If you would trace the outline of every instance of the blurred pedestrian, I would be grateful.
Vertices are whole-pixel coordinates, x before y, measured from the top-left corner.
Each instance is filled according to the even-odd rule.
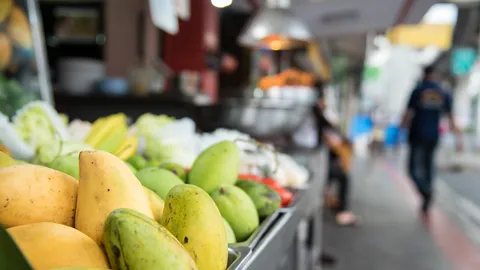
[[[457,144],[457,151],[461,151],[463,147],[461,132],[457,126],[452,113],[452,97],[441,87],[437,81],[437,76],[432,66],[424,69],[423,79],[412,92],[405,112],[401,124],[401,128],[409,128],[408,142],[410,151],[408,165],[410,175],[418,191],[422,197],[422,201],[421,210],[423,214],[427,214],[433,198],[434,162],[434,157],[440,135],[439,130],[440,121],[443,114],[446,114],[450,122],[451,127],[456,136]]]
[[[319,139],[319,143],[325,143],[329,151],[329,159],[327,181],[325,192],[325,200],[327,205],[336,211],[336,220],[337,224],[344,226],[357,224],[359,218],[349,209],[350,181],[351,160],[353,152],[353,148],[352,144],[348,138],[342,134],[340,130],[332,123],[338,118],[331,112],[327,114],[326,105],[321,88],[320,91],[320,97],[314,109],[314,114],[316,119]],[[333,185],[337,183],[337,195],[334,194]],[[317,84],[317,88],[322,87]]]

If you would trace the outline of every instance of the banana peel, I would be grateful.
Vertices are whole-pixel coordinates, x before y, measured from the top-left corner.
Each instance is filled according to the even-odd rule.
[[[85,138],[85,142],[90,145],[93,143],[93,139],[98,133],[100,129],[101,128],[103,127],[107,120],[106,118],[102,117],[100,118],[99,118],[93,123],[91,128],[86,137]]]
[[[136,154],[138,146],[138,138],[135,136],[129,136],[128,127],[126,121],[126,115],[122,113],[118,113],[109,116],[97,119],[93,124],[90,131],[86,137],[85,142],[87,144],[98,150],[101,150],[112,153],[124,161]]]
[[[116,127],[108,133],[106,137],[95,147],[98,151],[99,150],[105,151],[110,153],[114,153],[115,150],[122,145],[126,138],[127,138],[128,128],[125,123],[120,125],[120,126]]]
[[[128,136],[124,141],[114,152],[114,155],[124,161],[128,160],[131,157],[136,154],[139,142],[138,143],[138,138],[135,136]]]
[[[119,129],[126,128],[126,115],[122,113],[118,113],[110,116],[104,119],[101,118],[94,122],[91,130],[87,136],[84,142],[97,149],[101,149],[98,147],[104,147],[105,141],[111,140],[112,133],[114,133]],[[114,151],[118,145],[115,145],[115,148],[111,149],[111,151]]]

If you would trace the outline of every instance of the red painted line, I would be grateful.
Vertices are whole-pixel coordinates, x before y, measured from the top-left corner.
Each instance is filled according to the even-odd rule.
[[[450,260],[455,270],[480,270],[480,252],[469,239],[465,236],[454,222],[437,206],[433,205],[428,219],[424,223],[432,238],[436,244],[441,250],[446,257]],[[401,189],[407,201],[414,211],[418,211],[418,207],[420,202],[419,197],[409,178],[397,170],[389,162],[383,162],[384,166],[394,181]]]

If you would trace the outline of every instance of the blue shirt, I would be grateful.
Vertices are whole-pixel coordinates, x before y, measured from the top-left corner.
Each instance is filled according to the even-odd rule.
[[[409,142],[436,142],[439,138],[439,131],[440,119],[444,113],[451,113],[452,107],[452,99],[450,95],[436,83],[431,81],[422,81],[412,93],[408,103],[408,109],[415,111],[414,112],[414,116],[411,123],[409,134]]]

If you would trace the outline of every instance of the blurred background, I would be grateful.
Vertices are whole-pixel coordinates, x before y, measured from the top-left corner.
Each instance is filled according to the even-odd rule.
[[[466,0],[149,0],[0,0],[0,111],[11,119],[22,106],[34,100],[43,100],[69,118],[92,122],[101,117],[122,112],[133,122],[146,113],[192,119],[199,131],[210,132],[220,128],[234,129],[261,141],[269,142],[292,155],[299,149],[314,148],[318,142],[309,143],[310,136],[296,137],[321,97],[329,118],[351,142],[354,150],[352,209],[362,217],[361,228],[338,228],[330,214],[324,214],[320,201],[323,194],[323,181],[309,199],[318,198],[319,204],[291,226],[284,249],[256,250],[244,269],[419,269],[480,269],[480,185],[476,175],[480,162],[480,68],[478,54],[480,35],[480,1]],[[422,78],[425,66],[434,66],[439,75],[440,83],[454,98],[454,115],[465,135],[465,151],[457,153],[448,121],[442,121],[443,142],[438,152],[438,207],[431,226],[422,225],[411,206],[417,202],[410,187],[406,187],[404,163],[406,135],[400,129],[400,122],[411,92]],[[383,154],[379,160],[371,156],[371,145],[375,138],[378,130]],[[318,162],[313,157],[302,153],[300,163]],[[329,253],[333,259],[326,265],[321,256]],[[314,164],[323,176],[327,166]],[[286,257],[277,264],[271,261]]]

